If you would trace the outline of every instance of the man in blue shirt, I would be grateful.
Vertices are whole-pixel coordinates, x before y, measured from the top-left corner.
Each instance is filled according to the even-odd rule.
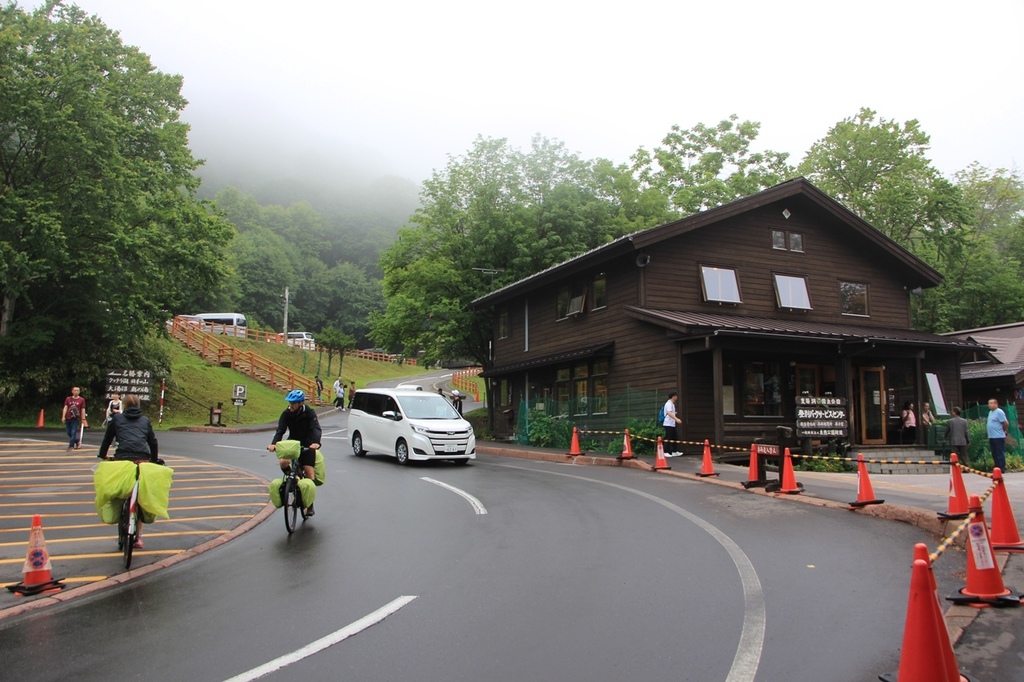
[[[988,401],[989,413],[987,420],[987,432],[995,466],[1005,471],[1005,443],[1009,425],[1004,411],[1000,408],[997,400],[993,398]]]

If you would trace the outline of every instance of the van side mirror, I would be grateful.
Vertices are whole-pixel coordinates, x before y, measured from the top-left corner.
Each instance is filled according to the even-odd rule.
[[[400,421],[402,418],[401,414],[393,410],[383,411],[382,416],[384,418],[396,421]]]

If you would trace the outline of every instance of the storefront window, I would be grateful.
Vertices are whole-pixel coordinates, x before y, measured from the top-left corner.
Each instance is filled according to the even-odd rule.
[[[723,362],[722,410],[724,415],[736,415],[735,387],[735,366],[733,362]]]
[[[557,415],[569,415],[569,407],[570,385],[568,382],[563,382],[556,385],[556,401],[555,410]]]
[[[782,397],[782,377],[780,363],[774,362],[752,362],[744,364],[743,378],[744,382],[744,416],[782,416],[783,412]]]
[[[606,414],[608,411],[608,390],[606,377],[595,377],[592,382],[593,388],[592,414]]]

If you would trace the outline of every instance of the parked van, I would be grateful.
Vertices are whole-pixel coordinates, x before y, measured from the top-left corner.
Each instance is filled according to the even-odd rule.
[[[213,334],[220,334],[238,337],[245,338],[247,334],[247,321],[244,315],[237,313],[202,313],[191,316],[202,321],[205,326],[204,329]]]
[[[368,453],[393,455],[402,465],[411,460],[425,460],[442,459],[464,464],[475,458],[475,436],[471,425],[455,409],[449,401],[439,394],[411,389],[368,388],[357,390],[350,406],[348,425],[354,454],[361,457]]]
[[[287,345],[302,348],[308,350],[315,350],[316,346],[313,334],[309,332],[288,332],[287,337]]]

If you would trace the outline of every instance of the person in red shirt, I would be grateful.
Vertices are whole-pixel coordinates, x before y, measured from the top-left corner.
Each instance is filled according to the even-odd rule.
[[[67,451],[80,448],[81,443],[81,426],[85,423],[86,413],[86,400],[80,396],[80,387],[72,387],[71,395],[66,398],[63,406],[61,420],[64,423],[69,440]]]

